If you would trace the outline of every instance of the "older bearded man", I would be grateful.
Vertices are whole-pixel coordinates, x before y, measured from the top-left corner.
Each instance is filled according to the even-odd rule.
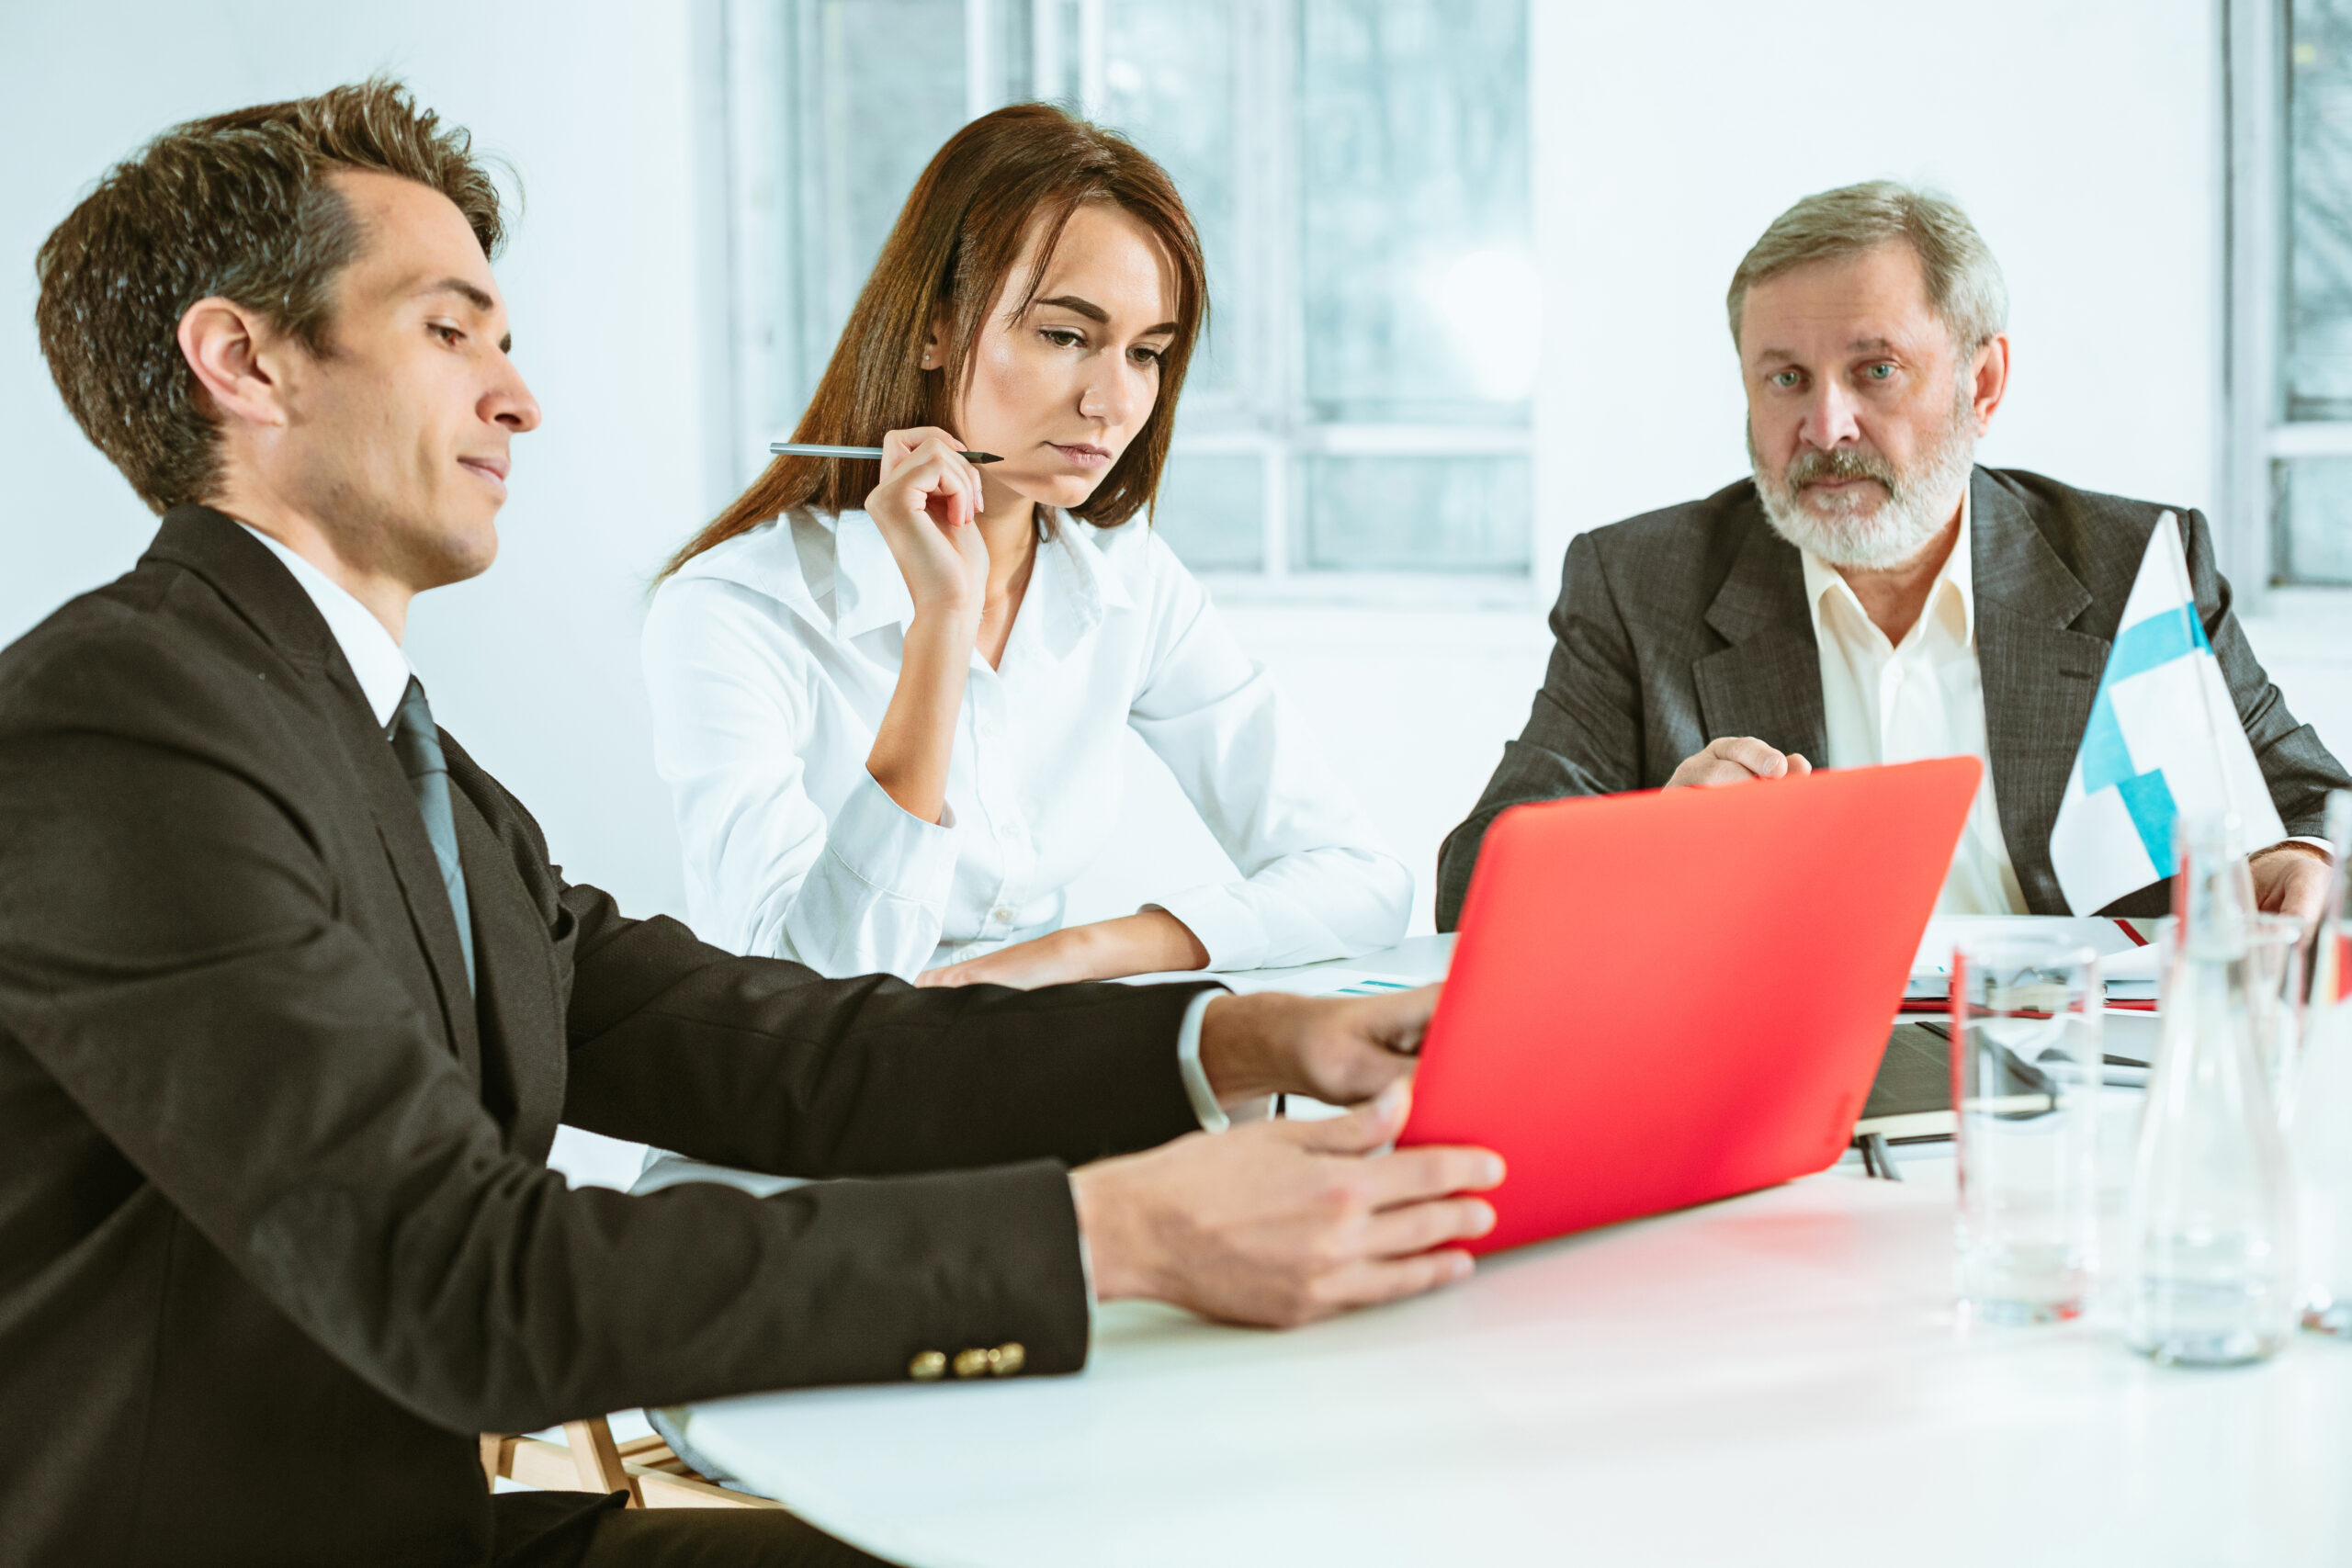
[[[1508,806],[1566,795],[1698,785],[1951,754],[1974,754],[1988,765],[1939,902],[1951,913],[2067,913],[2047,843],[2120,618],[2161,505],[2081,491],[2032,473],[1975,468],[1973,448],[2002,400],[2009,368],[2005,287],[1990,251],[1956,205],[1889,181],[1806,197],[1774,221],[1735,272],[1727,305],[1747,391],[1752,477],[1709,497],[1580,535],[1567,550],[1550,667],[1524,731],[1507,749],[1477,807],[1440,852],[1438,924],[1454,925],[1487,826]],[[2197,606],[2289,833],[2317,835],[2325,792],[2352,782],[2311,728],[2294,720],[2242,636],[2202,517],[2179,507]],[[2297,838],[2255,856],[2256,888],[2264,907],[2313,915],[2324,892],[2327,853],[2319,840]],[[2167,899],[2161,882],[2120,899],[2108,913],[2157,914]]]

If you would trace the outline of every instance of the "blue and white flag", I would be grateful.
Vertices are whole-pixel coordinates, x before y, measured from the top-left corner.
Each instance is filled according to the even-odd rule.
[[[2072,911],[2085,915],[2177,871],[2176,821],[2231,811],[2239,816],[2248,849],[2266,847],[2287,837],[2196,609],[2177,518],[2165,511],[2152,536],[2125,609],[2049,842],[2052,864]]]

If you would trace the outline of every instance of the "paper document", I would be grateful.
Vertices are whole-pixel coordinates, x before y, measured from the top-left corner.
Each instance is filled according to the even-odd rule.
[[[1316,965],[1273,970],[1227,972],[1193,971],[1150,974],[1119,977],[1122,984],[1153,984],[1213,980],[1241,995],[1268,990],[1317,997],[1385,995],[1410,989],[1424,982],[1367,971]]]
[[[2154,1000],[2156,994],[2156,948],[2138,943],[2116,919],[2093,917],[1994,916],[1939,916],[1928,920],[1905,994],[1906,999],[1939,999],[1948,996],[1954,948],[1962,941],[2009,936],[2058,939],[2086,946],[2097,954],[2109,1001]]]

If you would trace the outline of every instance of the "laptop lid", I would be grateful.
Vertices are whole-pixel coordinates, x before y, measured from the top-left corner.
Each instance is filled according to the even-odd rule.
[[[1487,1251],[1761,1188],[1828,1166],[1847,1147],[1979,782],[1980,762],[1959,757],[1726,786],[1570,799],[1509,809],[1488,829],[1467,896],[1450,972],[1422,1047],[1412,1110],[1399,1145],[1476,1144],[1506,1158],[1507,1181],[1490,1194],[1499,1223],[1470,1249]]]

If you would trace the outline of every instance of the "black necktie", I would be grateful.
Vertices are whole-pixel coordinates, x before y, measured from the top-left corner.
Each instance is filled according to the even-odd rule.
[[[416,798],[450,903],[465,962],[469,995],[475,987],[475,967],[469,904],[455,834],[446,762],[422,682],[412,675],[393,717],[390,740]]]

